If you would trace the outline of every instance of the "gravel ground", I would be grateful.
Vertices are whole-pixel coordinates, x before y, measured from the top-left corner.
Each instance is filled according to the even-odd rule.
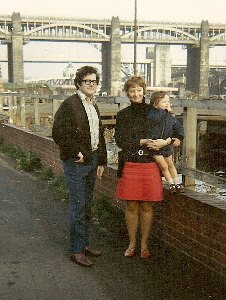
[[[131,260],[123,257],[128,241],[127,236],[116,236],[97,224],[93,225],[91,236],[92,246],[103,251],[103,256],[93,259],[94,264],[92,268],[87,269],[72,263],[69,258],[68,221],[68,204],[55,198],[47,183],[39,180],[34,176],[25,172],[17,170],[14,162],[3,154],[0,153],[0,283],[0,300],[26,300],[38,299],[43,300],[73,299],[112,300],[136,300],[179,300],[183,299],[200,300],[214,299],[219,300],[225,299],[223,287],[226,281],[207,270],[204,266],[171,248],[158,242],[152,238],[150,242],[150,247],[152,255],[150,260],[142,260],[137,256]]]

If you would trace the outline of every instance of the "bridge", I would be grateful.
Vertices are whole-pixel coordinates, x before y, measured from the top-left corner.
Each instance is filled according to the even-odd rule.
[[[135,30],[133,21],[121,21],[118,17],[114,17],[110,20],[98,20],[48,17],[21,17],[19,13],[13,13],[12,16],[0,16],[0,40],[4,43],[8,45],[8,60],[9,82],[23,82],[23,45],[32,41],[63,41],[84,42],[101,44],[102,64],[103,89],[112,95],[118,95],[120,90],[121,76],[121,43],[134,43]],[[148,70],[150,81],[154,85],[166,85],[170,77],[169,64],[169,45],[185,45],[187,49],[187,89],[191,90],[199,94],[200,97],[208,97],[209,48],[212,46],[222,46],[226,45],[226,24],[211,24],[203,20],[201,24],[194,23],[154,22],[140,21],[137,26],[137,43],[154,44],[155,46],[153,57],[154,62],[149,64],[149,70]]]

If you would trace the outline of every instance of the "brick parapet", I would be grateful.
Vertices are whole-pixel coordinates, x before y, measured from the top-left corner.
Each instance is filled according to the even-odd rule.
[[[226,272],[226,202],[216,199],[212,196],[201,194],[187,189],[184,194],[173,195],[169,193],[165,186],[164,191],[165,196],[163,201],[154,204],[155,215],[154,219],[153,234],[162,240],[204,264],[214,271],[225,276]],[[52,139],[30,131],[26,129],[16,127],[15,125],[5,124],[0,122],[0,134],[3,138],[5,143],[15,145],[26,151],[31,151],[37,154],[45,167],[51,167],[56,174],[63,174],[62,163],[59,157],[59,149]],[[117,184],[116,170],[111,167],[106,167],[102,180],[96,180],[95,194],[105,196],[110,199],[112,203],[125,210],[125,201],[120,200],[115,197],[115,192]]]

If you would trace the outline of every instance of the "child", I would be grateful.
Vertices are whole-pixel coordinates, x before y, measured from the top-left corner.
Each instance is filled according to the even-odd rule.
[[[172,145],[177,148],[180,144],[180,142],[184,137],[184,130],[181,122],[174,117],[169,113],[172,111],[169,97],[166,92],[159,91],[155,92],[151,95],[150,101],[153,107],[150,111],[147,118],[148,128],[148,135],[150,139],[166,139],[170,137],[172,141],[171,144],[167,145],[159,150],[160,151],[155,151],[154,158],[156,162],[160,168],[164,177],[169,185],[169,189],[172,193],[177,191],[184,192],[183,185],[179,183],[178,175],[175,167],[173,163],[172,154]]]

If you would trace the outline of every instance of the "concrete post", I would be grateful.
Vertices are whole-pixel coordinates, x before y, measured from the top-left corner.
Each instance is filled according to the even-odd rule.
[[[52,117],[54,121],[54,117],[56,113],[62,102],[61,100],[54,100],[53,98],[52,103]]]
[[[183,99],[185,96],[185,84],[182,82],[181,81],[178,85],[178,93],[179,91],[178,95],[179,99]]]
[[[25,105],[25,97],[21,97],[20,100],[20,113],[21,125],[22,127],[26,127],[26,120]]]
[[[111,79],[110,95],[115,96],[119,96],[121,91],[121,42],[120,29],[120,25],[119,18],[117,17],[113,17],[112,20],[111,25],[111,29],[110,50],[110,81]]]
[[[0,68],[0,92],[3,92],[4,90],[4,88],[2,78],[1,65]]]
[[[34,107],[35,121],[35,125],[40,125],[40,115],[39,102],[39,98],[34,98]]]
[[[184,157],[184,162],[187,168],[197,169],[196,168],[196,154],[197,134],[197,109],[195,108],[187,108],[184,112],[184,116],[185,120],[184,125],[185,130]],[[185,176],[185,185],[187,186],[191,189],[195,189],[195,179],[187,176]]]
[[[201,32],[200,51],[200,73],[199,92],[199,98],[209,98],[209,88],[208,84],[209,72],[209,48],[210,42],[208,34],[209,30],[209,26],[208,21],[202,21],[201,26]]]
[[[12,96],[7,96],[7,100],[9,108],[8,115],[9,113],[9,117],[8,122],[11,124],[13,124],[13,101]]]
[[[3,103],[4,99],[3,96],[0,95],[0,114],[3,114]]]
[[[23,35],[21,27],[21,21],[20,14],[18,13],[13,13],[12,18],[12,38],[11,43],[8,44],[8,64],[9,82],[16,83],[23,83],[24,78],[23,71]]]

